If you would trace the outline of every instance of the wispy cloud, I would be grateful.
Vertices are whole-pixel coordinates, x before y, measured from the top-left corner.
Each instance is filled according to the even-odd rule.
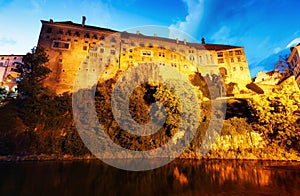
[[[0,38],[0,45],[4,46],[5,45],[15,45],[17,43],[16,40],[15,40],[11,38],[4,37]]]
[[[169,37],[174,39],[175,38],[183,39],[184,38],[189,38],[184,36],[184,33],[177,33],[179,32],[174,29],[177,29],[181,31],[189,34],[193,36],[197,31],[199,27],[203,15],[204,9],[204,0],[183,0],[183,2],[187,5],[188,11],[187,15],[183,21],[181,20],[177,21],[176,23],[169,26],[170,32]]]
[[[294,46],[298,44],[299,42],[300,44],[300,37],[299,37],[297,38],[296,38],[289,43],[286,47],[287,48],[293,47]]]

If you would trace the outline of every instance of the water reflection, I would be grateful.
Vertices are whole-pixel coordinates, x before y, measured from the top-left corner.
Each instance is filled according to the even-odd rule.
[[[55,162],[27,162],[14,164],[10,163],[0,163],[0,170],[1,175],[0,182],[0,195],[38,195],[42,194],[51,195],[160,195],[200,195],[223,194],[265,194],[300,195],[300,163],[272,162],[242,161],[234,161],[230,160],[226,161],[214,160],[205,161],[195,160],[176,160],[170,164],[154,170],[142,172],[132,172],[120,170],[109,166],[99,161],[77,161]]]

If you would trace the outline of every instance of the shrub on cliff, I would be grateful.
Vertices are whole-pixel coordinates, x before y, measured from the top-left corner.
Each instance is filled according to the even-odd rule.
[[[297,110],[299,113],[300,107],[300,93],[288,86],[286,86],[278,90],[273,90],[275,91],[268,95],[263,94],[261,95],[255,95],[249,102],[250,107],[252,111],[252,114],[255,118],[257,120],[258,128],[264,135],[268,142],[272,143],[276,143],[278,146],[287,148],[288,149],[296,149],[300,151],[299,141],[300,139],[300,134],[299,115],[297,115]]]

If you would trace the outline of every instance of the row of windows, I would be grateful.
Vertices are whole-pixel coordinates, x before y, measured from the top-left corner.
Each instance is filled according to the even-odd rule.
[[[235,52],[235,55],[241,55],[242,54],[241,50],[237,50],[233,51],[229,51],[229,56],[233,56],[233,52]],[[224,53],[222,52],[218,52],[217,55],[217,57],[224,57]]]
[[[77,31],[73,32],[70,30],[65,31],[61,29],[57,31],[57,34],[64,35],[64,34],[66,35],[73,36],[71,35],[79,37],[81,36],[81,32]],[[105,36],[104,35],[100,35],[100,36],[95,34],[85,33],[83,33],[84,37],[83,35],[84,38],[88,38],[103,40],[105,39]],[[49,27],[46,31],[46,33],[52,33],[53,31],[51,27]],[[113,42],[116,42],[116,40],[114,39],[110,40]]]
[[[223,58],[219,58],[218,61],[219,64],[224,63],[224,59]],[[234,63],[235,62],[234,58],[230,58],[231,63]],[[241,58],[239,57],[237,57],[237,62],[241,62]]]
[[[236,67],[233,67],[233,71],[236,71]],[[243,71],[243,67],[240,67],[240,71]]]

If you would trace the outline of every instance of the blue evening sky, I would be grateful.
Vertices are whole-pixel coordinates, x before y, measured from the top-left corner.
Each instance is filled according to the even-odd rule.
[[[47,20],[51,18],[55,21],[66,21],[70,20],[77,23],[81,23],[81,16],[85,15],[87,18],[86,24],[91,25],[109,28],[121,31],[139,26],[148,25],[158,25],[164,27],[171,27],[187,33],[197,40],[201,40],[202,35],[206,38],[206,43],[214,43],[244,46],[249,64],[252,76],[259,70],[267,69],[258,64],[264,59],[283,50],[300,41],[300,16],[299,12],[300,4],[300,0],[146,0],[66,0],[62,1],[54,0],[0,0],[0,54],[24,54],[37,44],[38,37],[41,26],[40,19]],[[151,34],[156,33],[160,36],[160,32],[151,32]]]

